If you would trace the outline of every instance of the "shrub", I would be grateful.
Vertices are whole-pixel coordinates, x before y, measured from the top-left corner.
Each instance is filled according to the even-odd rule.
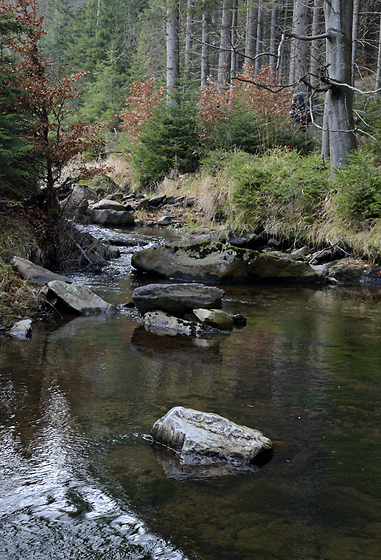
[[[334,184],[337,190],[334,200],[337,214],[344,222],[358,229],[370,225],[377,219],[381,219],[381,167],[375,165],[376,157],[365,149],[359,149],[350,156],[350,164],[339,168],[334,175]]]
[[[139,142],[135,147],[131,162],[137,173],[139,181],[146,186],[161,179],[172,169],[179,173],[195,171],[199,154],[198,145],[198,133],[194,105],[188,101],[180,100],[179,102],[168,104],[161,103],[154,109],[152,118],[148,120],[138,138]]]

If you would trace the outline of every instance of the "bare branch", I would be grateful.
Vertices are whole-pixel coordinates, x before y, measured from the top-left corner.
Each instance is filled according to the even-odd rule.
[[[311,41],[325,39],[330,37],[329,33],[320,34],[320,35],[311,36],[307,36],[299,35],[289,32],[288,32],[284,34],[286,35],[284,36],[288,37],[303,41]]]

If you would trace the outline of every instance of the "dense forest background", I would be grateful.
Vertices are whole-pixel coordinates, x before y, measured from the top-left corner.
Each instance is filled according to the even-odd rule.
[[[327,166],[338,169],[350,162],[353,176],[344,178],[343,170],[331,176],[331,192],[338,193],[337,204],[343,220],[377,220],[381,207],[381,186],[379,174],[381,122],[380,116],[381,70],[381,0],[249,0],[166,0],[15,0],[0,7],[1,70],[0,79],[0,152],[2,177],[19,188],[34,190],[43,182],[50,194],[47,206],[54,206],[54,190],[59,186],[62,170],[77,154],[84,154],[83,162],[116,154],[127,157],[138,185],[152,189],[165,177],[204,169],[213,174],[225,172],[236,174],[233,201],[250,209],[251,220],[267,195],[266,211],[254,219],[264,224],[273,205],[275,186],[270,188],[266,168],[274,185],[282,175],[273,158],[289,158],[284,167],[295,174],[302,165],[304,172],[297,182],[303,197],[311,185],[310,209],[328,194],[320,189],[328,180],[325,174]],[[280,192],[274,199],[293,197],[280,178]],[[362,170],[361,186],[354,170]],[[90,169],[81,167],[83,177]]]

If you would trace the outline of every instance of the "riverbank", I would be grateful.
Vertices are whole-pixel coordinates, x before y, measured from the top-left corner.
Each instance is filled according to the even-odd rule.
[[[377,169],[366,162],[360,152],[358,162],[346,167],[333,179],[329,171],[316,156],[301,158],[296,152],[276,151],[263,158],[238,152],[231,153],[215,152],[207,158],[199,172],[187,175],[176,175],[166,178],[154,188],[142,190],[134,179],[128,164],[119,158],[107,161],[107,167],[115,169],[105,178],[81,183],[80,188],[88,190],[92,199],[112,198],[133,211],[136,225],[166,227],[176,230],[183,236],[192,238],[201,234],[243,248],[284,251],[310,263],[319,265],[346,258],[348,266],[357,273],[350,280],[361,281],[364,271],[369,275],[367,281],[375,281],[381,256],[381,223],[378,198]],[[0,223],[2,234],[0,253],[0,324],[3,331],[16,320],[45,313],[43,289],[34,287],[13,272],[10,262],[14,255],[26,258],[53,270],[60,271],[70,263],[73,271],[92,266],[101,270],[110,256],[104,247],[100,256],[89,237],[85,243],[71,231],[63,231],[64,220],[57,216],[49,217],[36,205],[29,201],[5,200],[0,205]],[[78,210],[74,203],[68,216],[73,216]],[[65,212],[69,206],[64,202]],[[89,219],[82,213],[82,219]],[[78,206],[83,210],[82,201]]]

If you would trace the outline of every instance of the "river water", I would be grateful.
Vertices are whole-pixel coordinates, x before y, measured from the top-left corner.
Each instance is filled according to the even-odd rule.
[[[380,387],[381,377],[381,290],[376,288],[250,285],[225,287],[224,310],[246,315],[248,325],[229,334],[206,338],[156,337],[140,329],[135,311],[123,306],[115,316],[61,317],[35,325],[31,341],[0,338],[0,560],[135,560],[142,559],[173,560],[287,560],[381,559]],[[152,424],[175,404],[212,412],[260,430],[274,442],[274,456],[267,464],[244,471],[185,470],[172,457],[152,448],[148,435]],[[109,302],[121,305],[130,299],[132,289],[143,281],[134,276],[129,265],[131,252],[142,246],[162,242],[156,231],[122,232],[95,230],[96,235],[125,237],[130,246],[101,276],[77,275],[72,279],[88,286]]]

